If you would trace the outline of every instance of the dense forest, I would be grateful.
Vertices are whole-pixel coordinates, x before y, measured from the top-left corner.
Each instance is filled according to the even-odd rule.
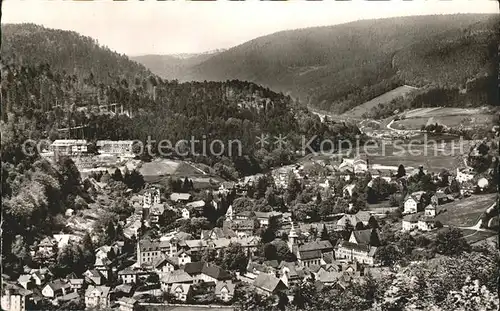
[[[499,20],[497,15],[462,14],[458,15],[417,16],[357,21],[340,25],[284,31],[255,39],[223,52],[185,70],[184,74],[179,74],[179,80],[217,80],[236,79],[252,81],[292,95],[316,108],[341,113],[401,85],[421,87],[432,84],[438,87],[463,89],[468,80],[483,75],[496,77],[497,51]],[[157,73],[169,67],[158,57],[155,63],[150,57],[146,65]]]
[[[72,136],[91,140],[104,139],[138,139],[146,143],[148,137],[156,141],[167,139],[172,142],[205,138],[208,144],[213,140],[218,139],[224,142],[240,139],[242,147],[242,154],[230,154],[227,148],[221,156],[207,156],[194,159],[212,165],[221,162],[232,167],[236,166],[236,172],[228,175],[234,178],[239,175],[259,172],[272,166],[290,162],[301,145],[303,135],[308,138],[318,135],[313,145],[325,137],[334,140],[354,138],[360,132],[355,125],[341,123],[330,125],[322,124],[318,118],[296,104],[290,97],[249,82],[234,80],[222,82],[194,82],[182,83],[164,80],[150,73],[141,66],[129,60],[124,61],[122,56],[97,47],[94,40],[67,31],[53,30],[29,24],[6,27],[9,39],[1,46],[8,51],[13,51],[12,43],[18,42],[15,53],[6,53],[2,61],[2,127],[23,132],[25,137],[36,139],[48,137],[53,140],[62,134],[58,129],[85,126],[80,130],[71,132]],[[286,136],[288,145],[276,150],[276,146],[269,144],[266,151],[255,144],[257,135]],[[118,103],[133,112],[133,117],[99,113],[98,105]],[[94,50],[92,58],[82,54],[74,56],[68,47],[67,38],[72,38],[74,44],[84,50]],[[57,53],[61,57],[38,56],[24,40],[39,42],[39,53],[46,48],[49,55]],[[5,149],[2,143],[2,161],[18,151]],[[105,71],[94,66],[96,62],[105,68],[115,68],[103,75]],[[188,157],[193,158],[196,150],[188,146]],[[15,146],[15,142],[5,141],[5,146]],[[82,65],[73,67],[74,63]],[[69,64],[66,59],[73,60]]]

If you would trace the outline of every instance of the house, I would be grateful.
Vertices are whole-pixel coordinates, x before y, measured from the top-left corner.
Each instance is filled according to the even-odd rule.
[[[122,297],[117,300],[117,302],[119,306],[119,310],[122,311],[133,311],[137,309],[138,304],[138,300],[137,300],[133,298],[126,297]]]
[[[424,212],[424,216],[429,217],[435,217],[436,215],[436,206],[432,204],[430,204],[425,208]]]
[[[240,238],[252,236],[255,228],[255,223],[252,219],[248,219],[246,220],[237,220],[227,221],[227,220],[223,222],[223,229],[226,228],[231,230],[235,232],[238,238]]]
[[[134,291],[134,286],[133,286],[130,284],[121,284],[117,286],[112,290],[113,297],[118,299],[122,297],[132,297],[132,295]]]
[[[231,301],[234,295],[235,285],[232,281],[228,281],[220,282],[216,283],[215,292],[216,297],[220,300],[224,302],[228,302]]]
[[[342,259],[350,261],[356,261],[370,265],[374,265],[375,261],[374,259],[376,251],[377,251],[377,247],[372,246],[365,244],[358,244],[352,243],[348,241],[341,241],[336,245],[335,255],[337,259]]]
[[[333,285],[338,282],[339,279],[342,274],[341,272],[335,271],[331,271],[321,270],[316,274],[316,279],[322,283],[323,284],[329,286],[329,285]]]
[[[178,266],[182,266],[181,267],[189,263],[191,263],[191,256],[186,251],[182,250],[180,250],[175,258],[177,259],[177,262]]]
[[[418,229],[422,231],[430,231],[436,228],[436,221],[433,217],[423,216],[418,221]]]
[[[164,292],[168,292],[172,285],[174,284],[183,283],[190,284],[194,283],[195,279],[193,277],[183,270],[175,270],[173,271],[165,274],[160,280],[161,288]]]
[[[94,265],[95,270],[97,270],[105,279],[109,279],[110,278],[111,270],[111,262],[109,259],[105,258],[96,258]]]
[[[160,242],[161,241],[157,240],[144,239],[137,242],[137,265],[141,266],[146,263],[146,264],[150,265],[154,262],[158,260],[162,255],[160,248]]]
[[[82,139],[59,139],[53,141],[49,147],[49,151],[53,152],[54,154],[63,155],[67,155],[78,154],[87,152],[87,148],[89,144],[86,140]]]
[[[45,281],[46,279],[46,275],[44,272],[44,271],[37,270],[33,270],[29,273],[31,273],[32,278],[37,286],[38,286],[42,285]]]
[[[184,268],[184,271],[190,275],[195,281],[212,282],[216,283],[220,281],[223,281],[231,279],[231,275],[226,271],[218,266],[214,264],[203,262],[194,262],[190,263],[187,263]]]
[[[73,291],[63,296],[58,298],[58,303],[65,302],[73,301],[77,301],[80,299],[80,295],[77,291]]]
[[[135,270],[131,267],[128,267],[120,271],[118,271],[118,278],[121,279],[122,283],[124,284],[128,284],[137,283],[137,281],[140,275],[144,275],[145,273],[144,271],[140,270]]]
[[[27,304],[29,304],[30,299],[33,295],[32,291],[16,286],[9,284],[3,284],[3,287],[1,299],[1,309],[11,311],[23,311],[27,310]]]
[[[134,155],[133,148],[134,140],[121,140],[117,141],[107,140],[97,140],[96,144],[101,154],[113,154],[119,156],[133,157]]]
[[[165,207],[163,204],[159,203],[155,203],[150,209],[149,214],[149,223],[152,225],[162,224],[165,218]]]
[[[57,248],[60,250],[67,246],[70,242],[74,242],[76,243],[80,242],[81,238],[79,236],[72,234],[54,234],[53,237],[54,239],[57,243]]]
[[[106,308],[110,306],[110,288],[105,286],[97,286],[90,285],[85,292],[85,304],[86,308]]]
[[[187,208],[183,208],[181,211],[182,218],[185,219],[190,219],[190,212]]]
[[[418,228],[418,224],[419,214],[415,214],[411,215],[406,215],[403,217],[402,224],[402,231],[410,231],[415,229]]]
[[[84,279],[82,278],[70,278],[69,281],[70,286],[71,290],[76,291],[82,289],[84,285]]]
[[[322,265],[332,261],[334,257],[334,249],[332,245],[329,241],[314,241],[302,245],[293,247],[293,251],[297,257],[298,263],[306,267],[313,265]]]
[[[174,202],[186,202],[190,201],[192,197],[191,194],[187,193],[172,193],[170,196],[170,200]]]
[[[50,257],[54,256],[57,252],[57,247],[58,243],[57,242],[54,238],[50,237],[45,237],[38,245],[37,255],[44,258]]]
[[[181,301],[186,302],[189,297],[190,297],[192,293],[192,289],[191,284],[179,283],[173,283],[170,289],[170,293],[174,295],[177,300]]]
[[[201,200],[199,200],[197,201],[191,202],[186,204],[186,207],[190,209],[202,209],[205,205],[205,201]]]
[[[355,186],[355,184],[350,184],[343,187],[342,192],[344,197],[352,197]]]
[[[93,270],[88,270],[83,273],[84,276],[88,282],[89,283],[96,285],[100,285],[103,284],[103,277],[100,272],[95,269],[91,269]]]
[[[235,232],[233,230],[226,228],[220,228],[216,227],[211,230],[202,230],[201,235],[201,239],[206,240],[214,240],[224,238],[232,238],[237,236]]]
[[[227,210],[225,215],[225,219],[232,221],[234,216],[233,208],[232,205],[230,205]]]
[[[261,226],[268,226],[271,219],[271,218],[275,218],[280,223],[283,215],[281,212],[277,212],[271,211],[273,212],[254,212],[255,215]]]
[[[281,279],[279,279],[273,275],[265,273],[259,273],[255,279],[252,284],[258,293],[263,294],[269,296],[278,292],[287,290],[288,288]]]
[[[404,203],[404,209],[403,214],[409,214],[416,213],[422,209],[423,209],[423,195],[426,193],[423,191],[417,191],[406,197]]]
[[[456,179],[458,182],[463,183],[470,181],[473,179],[474,179],[474,172],[473,168],[469,167],[466,167],[462,168],[457,168],[456,171]]]
[[[99,259],[107,260],[108,259],[108,255],[112,249],[111,246],[107,245],[102,245],[104,246],[99,247],[95,253],[96,261],[99,257]]]
[[[58,279],[51,282],[50,282],[43,287],[42,291],[42,295],[47,298],[54,298],[65,295],[71,290],[71,288],[70,284],[63,280],[59,279]]]
[[[446,193],[440,192],[436,192],[431,198],[431,203],[435,205],[439,205],[454,201],[454,200],[453,196],[449,195],[444,194]]]
[[[364,210],[362,214],[361,211],[356,214],[346,214],[344,215],[337,221],[336,230],[345,230],[346,226],[352,226],[352,228],[357,228],[355,227],[362,225],[360,226],[365,227],[369,225],[370,220],[375,222],[376,224],[376,219],[369,212],[365,211]]]
[[[32,288],[35,284],[34,280],[33,280],[31,275],[27,274],[23,274],[18,277],[17,281],[24,289],[28,290]]]
[[[370,244],[371,240],[371,237],[372,233],[377,234],[377,231],[374,229],[366,229],[364,230],[356,230],[352,231],[349,240],[349,242],[359,244]]]
[[[377,231],[374,229],[369,229],[365,230],[356,230],[352,232],[350,236],[348,241],[341,241],[336,245],[335,252],[335,259],[343,259],[352,262],[356,261],[362,263],[370,265],[374,265],[375,261],[374,259],[377,248],[378,245],[373,245],[373,243],[378,244],[379,240]],[[372,241],[372,235],[376,235],[376,241]]]
[[[278,269],[279,275],[281,276],[280,279],[288,286],[293,285],[291,284],[296,284],[303,280],[308,274],[305,269],[301,267],[295,262],[289,262],[283,261],[279,264]]]
[[[161,196],[160,189],[156,188],[152,188],[145,190],[145,191],[143,195],[143,208],[149,209],[150,208],[155,204],[160,204],[161,200]]]
[[[179,265],[177,260],[171,257],[167,256],[162,256],[153,263],[153,267],[154,271],[158,274],[169,272],[171,272],[177,269],[178,269]]]

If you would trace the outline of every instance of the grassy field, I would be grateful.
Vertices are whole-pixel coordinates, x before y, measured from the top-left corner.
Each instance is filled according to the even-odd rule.
[[[418,89],[417,88],[405,85],[396,88],[379,96],[374,98],[369,101],[362,104],[344,113],[342,116],[360,118],[365,112],[369,112],[373,108],[378,106],[381,104],[387,104],[393,100],[399,98],[408,94]]]
[[[495,113],[488,108],[441,108],[423,108],[412,110],[403,114],[405,118],[404,120],[395,121],[392,126],[394,129],[411,129],[420,130],[423,125],[434,124],[436,123],[450,127],[456,128],[461,127],[467,128],[482,127],[491,127],[494,121]]]
[[[478,221],[486,210],[488,208],[496,201],[496,194],[484,194],[482,195],[474,195],[466,199],[458,200],[454,202],[445,204],[439,207],[439,214],[435,218],[445,225],[448,225],[460,227],[467,227],[474,226]]]
[[[466,240],[469,244],[473,244],[486,239],[495,235],[495,233],[486,231],[474,231],[476,232],[468,233],[468,234],[464,232],[464,236]]]

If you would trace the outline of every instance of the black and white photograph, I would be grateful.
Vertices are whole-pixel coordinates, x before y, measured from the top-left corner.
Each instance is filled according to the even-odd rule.
[[[89,310],[130,311],[494,311],[500,310],[499,192],[500,88],[500,2],[494,0],[288,1],[151,1],[1,0],[0,100],[1,166],[1,311]]]

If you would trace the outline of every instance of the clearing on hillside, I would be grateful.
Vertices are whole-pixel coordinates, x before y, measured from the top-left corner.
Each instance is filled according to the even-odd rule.
[[[476,225],[485,211],[493,204],[495,203],[496,197],[496,193],[490,194],[474,195],[468,198],[445,204],[439,206],[440,213],[435,218],[445,225],[448,225],[460,227],[470,227]]]
[[[412,110],[401,115],[402,120],[395,121],[392,125],[392,127],[397,129],[420,130],[423,125],[427,125],[430,123],[444,125],[448,127],[461,128],[490,127],[492,126],[495,118],[495,110],[490,107],[470,108],[459,108],[437,107],[435,108],[421,108]]]
[[[378,106],[381,104],[388,104],[393,100],[398,98],[407,96],[410,93],[418,89],[418,88],[406,85],[403,85],[372,99],[371,100],[360,105],[344,113],[342,116],[355,117],[361,118],[364,113],[369,112],[373,108]]]

